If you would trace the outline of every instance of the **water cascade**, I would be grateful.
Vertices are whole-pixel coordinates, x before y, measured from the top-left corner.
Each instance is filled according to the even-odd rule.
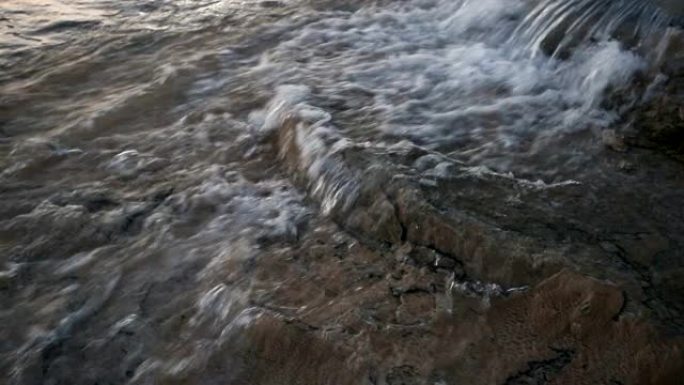
[[[684,376],[684,43],[681,26],[684,5],[677,0],[279,0],[257,1],[211,0],[0,0],[0,383],[11,385],[159,385],[393,385],[590,384],[677,385]]]
[[[544,52],[553,57],[565,54],[568,48],[584,41],[601,41],[613,38],[634,44],[656,41],[661,38],[665,29],[679,21],[684,14],[684,6],[674,0],[658,0],[654,2],[647,0],[540,0],[526,16],[516,31],[514,39],[526,46],[526,50],[534,55]]]

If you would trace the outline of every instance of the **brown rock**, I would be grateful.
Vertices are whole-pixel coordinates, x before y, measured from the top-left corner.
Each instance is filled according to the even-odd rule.
[[[446,325],[444,331],[449,336],[437,351],[451,351],[451,357],[440,364],[454,378],[473,384],[511,383],[537,383],[534,378],[544,378],[547,384],[594,384],[607,383],[638,384],[674,384],[674,375],[684,368],[681,339],[676,341],[666,339],[644,320],[622,319],[619,315],[625,301],[621,291],[615,286],[567,271],[563,271],[544,281],[530,292],[494,303],[483,324],[480,320],[464,325]],[[460,348],[449,349],[452,344]]]
[[[435,309],[435,298],[433,295],[424,293],[403,294],[400,298],[400,306],[397,308],[396,317],[398,323],[407,325],[425,322],[429,321],[433,316]]]
[[[308,333],[306,328],[296,324],[289,324],[278,318],[266,315],[260,318],[246,330],[247,344],[246,351],[243,355],[243,361],[242,374],[236,383],[241,384],[279,385],[287,384],[316,385],[355,385],[361,383],[362,379],[359,369],[347,365],[346,357],[352,354],[349,350]]]

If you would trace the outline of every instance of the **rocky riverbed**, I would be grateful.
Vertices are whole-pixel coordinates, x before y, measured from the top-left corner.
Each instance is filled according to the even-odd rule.
[[[536,4],[522,1],[255,2],[109,1],[23,0],[0,6],[0,142],[0,375],[7,384],[243,384],[247,385],[680,384],[684,374],[684,174],[682,159],[682,35],[678,28],[659,23],[646,35],[626,37],[620,31],[562,45],[552,27],[532,46],[523,39],[543,26],[533,17]]]

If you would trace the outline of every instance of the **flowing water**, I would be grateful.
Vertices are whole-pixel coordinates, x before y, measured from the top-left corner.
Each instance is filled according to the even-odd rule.
[[[476,177],[491,175],[539,190],[581,187],[588,210],[603,198],[634,208],[637,215],[676,245],[681,224],[681,171],[670,163],[661,168],[645,166],[627,176],[623,171],[643,156],[612,151],[614,129],[628,122],[628,109],[647,99],[664,79],[658,67],[670,36],[677,33],[677,4],[621,0],[526,1],[522,0],[282,1],[195,0],[7,0],[0,3],[0,374],[10,384],[87,384],[153,383],[163,377],[188,384],[202,370],[202,383],[232,383],[242,373],[232,348],[253,321],[277,307],[271,296],[289,279],[287,271],[264,273],[259,261],[279,255],[292,259],[316,234],[350,248],[359,241],[334,217],[356,205],[370,186],[362,171],[387,166],[394,177],[430,186],[460,170]],[[296,161],[276,138],[293,123]],[[392,163],[394,152],[416,147],[428,155]],[[365,150],[363,161],[346,155],[349,148]],[[669,267],[680,259],[666,253]]]

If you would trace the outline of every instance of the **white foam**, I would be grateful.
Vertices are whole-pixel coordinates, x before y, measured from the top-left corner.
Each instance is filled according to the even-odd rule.
[[[343,98],[352,90],[363,90],[370,95],[358,114],[374,116],[375,131],[367,134],[379,139],[388,133],[430,147],[447,145],[469,150],[472,156],[486,157],[491,154],[541,147],[519,145],[537,140],[548,140],[558,133],[610,125],[616,118],[615,114],[600,107],[605,91],[628,86],[634,73],[645,67],[643,59],[611,40],[581,47],[566,61],[521,55],[522,46],[511,45],[510,36],[528,10],[526,2],[516,0],[452,1],[443,0],[431,1],[414,0],[381,7],[369,7],[354,13],[334,13],[291,33],[292,37],[265,54],[259,66],[250,70],[255,80],[270,88],[278,89],[277,100],[284,104],[267,108],[271,115],[284,106],[291,108],[299,103],[300,90],[315,90],[320,97]],[[311,121],[330,120],[331,116],[312,108]],[[357,96],[349,96],[348,105],[358,104]],[[263,119],[261,127],[272,128],[270,119]],[[285,92],[277,87],[295,83]]]
[[[204,174],[205,178],[202,183],[172,197],[173,203],[188,216],[203,217],[208,211],[213,214],[207,217],[208,221],[205,226],[205,231],[197,235],[203,239],[225,239],[229,235],[236,238],[243,237],[254,239],[266,237],[270,239],[279,238],[291,239],[297,237],[298,227],[307,219],[308,211],[302,204],[300,195],[289,186],[280,181],[267,181],[256,183],[249,182],[237,173],[227,173],[219,166],[207,168]]]
[[[610,87],[617,87],[629,83],[634,73],[645,68],[645,61],[633,53],[621,49],[619,43],[615,41],[599,43],[580,53],[580,65],[576,72],[579,82],[573,85],[579,93],[578,97],[584,97],[586,108],[596,107],[600,101],[604,91]]]
[[[335,209],[346,209],[354,202],[358,195],[358,180],[354,174],[340,157],[339,153],[353,146],[352,142],[341,135],[336,128],[328,124],[332,116],[326,111],[308,104],[311,89],[301,86],[286,85],[278,87],[276,95],[268,104],[264,110],[255,111],[250,115],[252,124],[258,124],[257,129],[262,132],[270,132],[277,129],[284,129],[284,124],[288,118],[294,119],[296,126],[293,133],[295,145],[299,153],[297,161],[299,169],[305,172],[308,178],[311,193],[320,199],[323,213],[327,215]],[[279,149],[280,152],[288,149]]]

